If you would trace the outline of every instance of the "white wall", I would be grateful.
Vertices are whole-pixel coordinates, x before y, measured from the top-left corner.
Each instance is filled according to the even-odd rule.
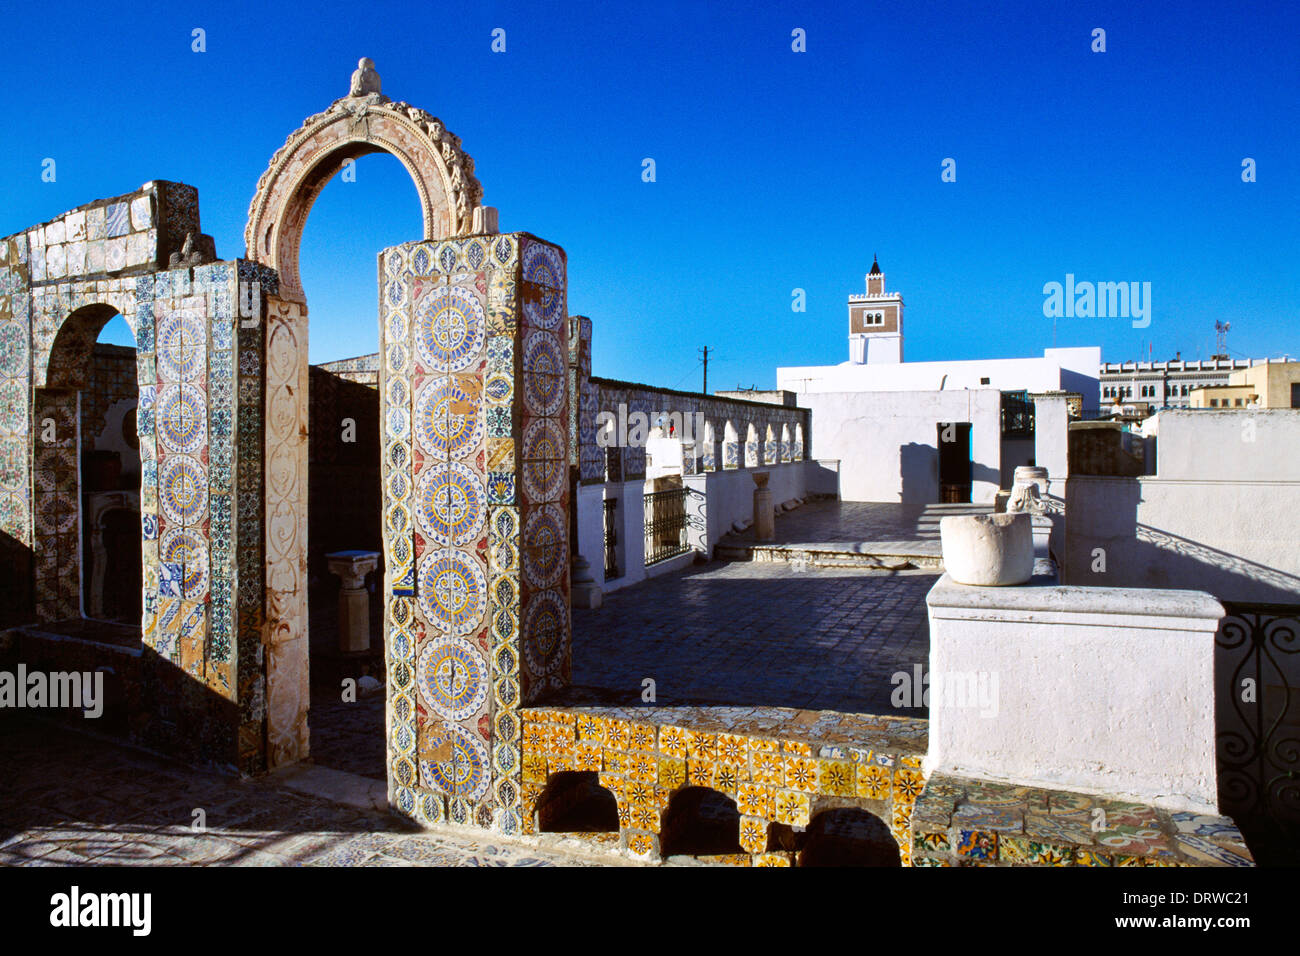
[[[1300,414],[1288,409],[1248,411],[1244,410],[1166,410],[1155,415],[1143,433],[1157,436],[1156,474],[1163,479],[1300,480]]]
[[[1195,592],[1047,586],[971,587],[955,584],[945,574],[929,593],[931,699],[926,770],[1034,786],[1124,797],[1175,810],[1217,814],[1214,702],[1214,638],[1223,609],[1210,595]],[[953,706],[960,701],[936,701],[933,684],[935,678],[983,675],[984,687],[997,689],[974,706]]]
[[[937,422],[971,422],[972,501],[991,504],[999,487],[1001,454],[1000,391],[987,389],[944,391],[807,393],[800,396],[800,405],[811,409],[811,428],[818,457],[840,459],[840,496],[847,501],[930,503],[939,501]]]
[[[1099,391],[1098,378],[1101,354],[1099,346],[1083,348],[1047,350],[1042,357],[1027,358],[869,364],[846,363],[830,366],[785,367],[777,369],[777,387],[801,393],[797,404],[807,406],[803,393],[830,392],[977,389],[1045,391],[1063,389],[1081,392],[1089,406],[1095,405]],[[989,378],[989,384],[981,385],[981,378]]]
[[[1074,476],[1066,482],[1064,579],[1069,584],[1198,589],[1208,591],[1223,600],[1300,604],[1300,481],[1240,481]]]
[[[1289,410],[1248,411],[1163,411],[1145,429],[1156,447],[1156,475],[1139,478],[1072,476],[1067,483],[1064,580],[1072,584],[1108,584],[1113,586],[1191,588],[1209,591],[1224,600],[1300,603],[1300,414]]]
[[[791,499],[806,497],[810,472],[817,475],[822,470],[820,463],[813,461],[799,461],[760,467],[709,472],[683,477],[683,484],[691,491],[687,501],[688,514],[692,524],[690,540],[693,548],[704,552],[711,560],[714,547],[720,538],[731,530],[733,522],[753,518],[753,494],[756,488],[753,478],[754,472],[767,472],[774,506]]]

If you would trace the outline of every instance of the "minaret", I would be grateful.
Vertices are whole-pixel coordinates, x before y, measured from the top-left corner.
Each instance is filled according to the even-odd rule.
[[[879,266],[878,261],[873,255],[873,264],[866,278],[866,295],[849,295],[849,332],[850,362],[856,364],[897,364],[903,361],[902,315],[903,303],[901,293],[885,293],[885,276]]]

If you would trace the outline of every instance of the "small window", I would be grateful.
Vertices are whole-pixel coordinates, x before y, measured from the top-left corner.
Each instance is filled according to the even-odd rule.
[[[1234,406],[1243,406],[1243,399],[1237,397],[1234,402]]]
[[[1210,407],[1218,407],[1218,399],[1213,399],[1213,397],[1210,401]]]
[[[990,385],[990,377],[980,377],[980,385]]]

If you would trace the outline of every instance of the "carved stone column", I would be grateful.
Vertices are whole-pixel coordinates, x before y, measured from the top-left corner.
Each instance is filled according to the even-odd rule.
[[[365,585],[366,574],[377,569],[379,553],[371,551],[350,550],[326,554],[330,572],[340,577],[343,585],[339,595],[339,651],[346,653],[367,652],[370,646],[369,601]]]

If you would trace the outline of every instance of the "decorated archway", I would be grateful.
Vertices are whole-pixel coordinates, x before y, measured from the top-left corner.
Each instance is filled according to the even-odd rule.
[[[353,75],[349,95],[336,100],[327,110],[309,117],[274,155],[258,183],[245,232],[247,258],[274,268],[280,276],[279,298],[305,304],[298,266],[299,248],[308,213],[323,188],[347,161],[373,152],[388,152],[401,162],[414,181],[422,208],[423,238],[428,241],[496,230],[488,212],[481,209],[482,187],[473,174],[474,160],[461,149],[461,141],[435,116],[403,102],[394,102],[380,92],[380,79],[371,60],[363,57]]]

